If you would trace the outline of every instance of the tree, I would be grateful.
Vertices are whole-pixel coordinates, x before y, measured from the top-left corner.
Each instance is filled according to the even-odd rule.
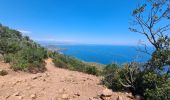
[[[149,41],[155,48],[157,50],[161,50],[169,48],[170,42],[170,40],[168,36],[168,33],[170,29],[170,0],[147,0],[147,2],[141,5],[137,8],[134,10],[132,15],[134,18],[133,25],[136,27],[130,28],[131,31],[140,33],[146,36],[146,37]],[[165,24],[167,25],[164,25]]]
[[[133,24],[133,28],[130,28],[131,31],[139,33],[144,35],[153,46],[155,49],[155,51],[153,52],[151,60],[146,64],[146,69],[152,70],[155,71],[162,70],[166,65],[166,67],[169,66],[170,68],[170,39],[169,35],[170,29],[170,0],[146,0],[146,2],[134,10],[132,16],[134,17]],[[169,73],[168,69],[167,72],[168,73]],[[146,50],[145,52],[147,52]]]
[[[127,74],[125,74],[124,81],[120,80],[120,84],[125,87],[133,90],[131,91],[135,93],[133,94],[138,94],[142,95],[146,99],[155,99],[159,100],[163,99],[166,100],[170,99],[170,94],[169,96],[170,89],[169,88],[165,91],[161,91],[164,90],[166,86],[167,87],[170,87],[169,83],[170,75],[170,33],[169,35],[170,29],[170,0],[147,0],[142,4],[140,5],[134,10],[132,15],[134,19],[132,23],[132,27],[130,28],[129,28],[132,32],[136,32],[141,34],[145,36],[155,49],[155,50],[151,55],[151,59],[145,64],[141,67],[137,66],[133,67],[135,65],[131,64],[128,67]],[[146,48],[144,52],[148,54],[148,52]],[[134,69],[139,68],[139,71]],[[155,94],[159,94],[160,95],[155,95]]]

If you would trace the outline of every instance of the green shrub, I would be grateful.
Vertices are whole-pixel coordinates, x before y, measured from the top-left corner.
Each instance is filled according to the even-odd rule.
[[[37,72],[41,71],[39,72],[43,72],[43,69],[45,72],[45,64],[43,64],[44,62],[44,60],[46,56],[46,54],[45,54],[43,49],[41,48],[37,48],[27,47],[15,54],[12,60],[12,67],[14,70],[18,70],[29,71],[30,73],[30,70],[36,70]]]
[[[50,57],[51,55],[53,59],[53,62],[57,68],[58,67],[63,68],[76,71],[82,72],[95,75],[99,75],[100,74],[100,70],[95,66],[92,66],[81,61],[75,58],[67,56],[60,54],[59,54],[55,52],[56,53],[50,53]]]
[[[85,72],[89,74],[95,75],[99,75],[99,70],[94,66],[88,66],[87,68],[86,66],[86,71]]]
[[[102,79],[103,84],[110,88],[114,91],[120,91],[125,90],[129,91],[130,90],[134,96],[137,95],[144,97],[144,99],[149,100],[169,100],[170,98],[170,82],[168,78],[167,80],[167,74],[165,73],[161,73],[148,70],[144,70],[143,65],[143,64],[132,63],[130,64],[125,64],[124,66],[120,67],[116,66],[115,64],[111,65],[107,65],[104,69],[104,74],[105,76],[103,80]]]
[[[103,70],[104,79],[102,81],[103,84],[114,91],[119,91],[123,90],[123,88],[119,81],[119,80],[121,76],[120,77],[121,74],[119,73],[122,73],[121,69],[118,65],[114,64],[110,64],[106,66]]]
[[[53,61],[56,67],[62,68],[66,68],[67,66],[62,60],[58,59],[54,59]]]
[[[165,82],[164,84],[162,84],[155,88],[149,89],[147,88],[144,95],[145,95],[146,98],[147,96],[147,100],[170,100],[170,81]]]
[[[0,50],[2,54],[15,53],[21,49],[20,42],[19,40],[15,39],[11,38],[13,39],[9,38],[0,38],[0,47],[1,49]]]
[[[170,98],[170,82],[169,80],[165,80],[165,78],[162,78],[165,76],[152,72],[147,72],[149,73],[145,73],[143,77],[143,83],[141,83],[143,86],[144,94],[143,94],[146,99],[151,100],[169,100]]]
[[[54,58],[54,57],[56,54],[57,53],[49,50],[47,52],[47,56],[50,58]]]
[[[4,58],[4,62],[6,63],[10,63],[12,61],[13,55],[11,54],[5,54],[3,58]]]
[[[27,36],[22,36],[22,32],[21,34],[20,32],[9,28],[4,26],[0,25],[0,54],[2,54],[5,62],[10,63],[12,68],[15,70],[19,70],[33,72],[31,71],[41,72],[45,71],[45,64],[44,59],[46,59],[48,57],[46,49],[42,47],[38,44],[33,41]]]
[[[32,73],[43,72],[47,70],[45,66],[46,66],[46,64],[43,60],[43,62],[39,62],[35,61],[34,62],[29,64],[28,71]]]
[[[13,59],[11,67],[13,69],[16,71],[18,70],[27,71],[27,69],[29,66],[29,64],[27,60],[23,59],[21,58],[23,57],[17,57],[13,58]]]

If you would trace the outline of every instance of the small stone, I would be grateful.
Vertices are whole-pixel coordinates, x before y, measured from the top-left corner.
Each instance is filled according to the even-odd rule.
[[[24,98],[22,96],[18,96],[18,99],[21,100]]]
[[[95,97],[91,97],[93,98],[89,98],[89,100],[100,100],[102,99]]]
[[[116,100],[123,100],[122,97],[118,96]]]
[[[39,77],[35,76],[31,78],[34,80],[38,78]]]
[[[126,92],[125,94],[128,95],[130,94]]]
[[[12,95],[14,96],[19,96],[20,94],[21,93],[17,92]]]
[[[18,84],[18,83],[22,83],[21,82],[20,80],[17,81],[12,83],[12,86],[14,86]]]
[[[37,76],[32,77],[33,80],[37,79],[43,76],[40,74],[35,75]]]
[[[43,79],[44,83],[46,80],[47,79]]]
[[[67,94],[63,94],[61,98],[65,100],[69,100],[69,95]]]
[[[111,97],[101,97],[102,100],[111,100]]]
[[[12,95],[8,95],[4,98],[6,98],[6,100]]]
[[[49,74],[47,73],[44,74],[46,75],[44,76],[49,77]]]
[[[80,96],[80,94],[78,93],[73,94],[76,96]]]
[[[36,94],[32,94],[30,97],[33,99],[36,99]]]

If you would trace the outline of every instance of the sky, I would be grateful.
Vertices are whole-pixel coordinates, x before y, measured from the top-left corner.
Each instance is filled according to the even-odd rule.
[[[145,40],[145,39],[141,34],[130,32],[128,28],[130,27],[129,21],[132,19],[131,14],[134,8],[136,8],[140,0],[0,0],[0,23],[9,27],[21,31],[25,35],[30,36],[33,40],[42,41],[47,41],[66,42],[71,43],[94,44],[102,44],[125,45],[136,45],[140,39]]]

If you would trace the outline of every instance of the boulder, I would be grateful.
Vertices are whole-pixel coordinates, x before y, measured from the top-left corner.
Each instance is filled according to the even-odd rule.
[[[102,95],[108,97],[112,96],[112,90],[106,89],[104,91],[103,89]]]
[[[103,91],[100,97],[101,97],[102,100],[110,100],[112,95],[112,91],[108,89],[107,89],[103,90]]]

